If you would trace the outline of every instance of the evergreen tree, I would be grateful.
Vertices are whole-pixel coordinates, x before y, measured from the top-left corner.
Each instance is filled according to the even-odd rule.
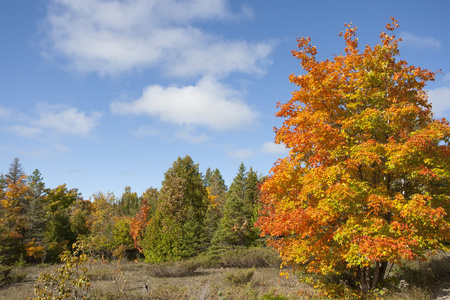
[[[160,194],[160,199],[155,213],[150,221],[146,231],[143,243],[144,253],[148,261],[159,261],[185,258],[195,255],[201,250],[204,239],[203,231],[205,213],[207,208],[207,193],[198,165],[193,162],[190,156],[177,159],[167,171],[165,175]]]
[[[5,175],[6,179],[7,179],[11,180],[14,184],[23,176],[25,175],[23,168],[19,161],[19,158],[17,157],[16,156],[11,164],[10,163],[9,172]]]
[[[44,230],[46,223],[46,219],[45,215],[46,213],[44,201],[45,191],[45,185],[43,181],[42,175],[38,169],[35,169],[32,174],[32,175],[28,177],[28,182],[30,199],[28,204],[26,217],[28,230],[26,238],[27,241],[30,241],[34,239],[36,245],[42,246],[44,237]]]
[[[230,186],[229,192],[234,192],[239,198],[244,199],[245,197],[246,191],[245,193],[246,185],[246,181],[245,183],[246,177],[246,168],[242,161],[239,167],[237,175],[235,176],[231,185]]]
[[[124,191],[119,201],[118,206],[118,211],[120,215],[130,216],[134,216],[139,210],[141,204],[141,200],[137,194],[136,192],[131,192],[131,187],[127,186],[128,187],[125,187]]]
[[[222,216],[217,230],[214,235],[212,243],[217,246],[248,246],[253,245],[258,236],[258,232],[254,227],[254,223],[256,218],[258,191],[258,181],[257,174],[250,168],[248,173],[245,166],[242,162],[239,167],[238,172],[233,181],[227,194],[226,200],[223,207]]]
[[[211,172],[208,167],[209,173],[209,177],[208,184],[206,188],[208,193],[208,208],[206,212],[205,219],[205,248],[210,246],[215,233],[219,227],[220,220],[223,216],[222,212],[226,197],[227,188],[220,172],[217,168]]]

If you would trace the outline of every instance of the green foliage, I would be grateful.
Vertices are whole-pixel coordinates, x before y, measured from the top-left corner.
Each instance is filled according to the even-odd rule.
[[[259,208],[257,206],[259,195],[258,181],[257,174],[250,168],[248,173],[243,163],[241,163],[237,174],[233,180],[227,195],[222,212],[222,217],[212,240],[212,244],[224,246],[249,246],[254,244],[259,236],[259,230],[254,226]]]
[[[117,204],[117,210],[119,215],[132,216],[136,215],[136,214],[139,210],[141,204],[141,200],[138,196],[136,192],[131,192],[131,187],[127,186],[125,188],[123,193]]]
[[[146,259],[151,262],[156,262],[170,260],[176,260],[189,257],[199,253],[202,247],[204,236],[203,234],[204,218],[207,207],[207,192],[197,165],[193,163],[191,157],[187,156],[186,157],[177,159],[167,171],[161,188],[160,197],[156,211],[149,223],[147,227],[143,243],[144,252]]]
[[[86,275],[88,269],[86,265],[89,259],[89,258],[85,251],[87,250],[82,243],[77,242],[73,246],[74,255],[69,251],[65,251],[59,256],[64,265],[58,268],[52,273],[42,273],[39,277],[34,287],[34,291],[37,299],[41,300],[72,299],[80,300],[83,299],[90,299],[89,294],[91,285],[89,279]]]
[[[12,268],[13,267],[7,266],[0,264],[0,287],[10,282],[10,275]]]
[[[47,206],[47,208],[51,213],[55,213],[57,211],[66,209],[78,199],[79,194],[77,189],[71,189],[69,190],[66,186],[66,184],[62,184],[55,188],[47,191],[47,194],[44,200]]]
[[[100,193],[94,194],[93,210],[89,221],[91,224],[91,233],[88,238],[92,243],[93,251],[95,255],[105,258],[111,258],[113,249],[112,243],[113,239],[114,224],[117,219],[114,207],[116,200],[115,196],[111,193],[106,194]]]
[[[277,294],[273,291],[271,293],[265,294],[260,297],[259,300],[289,300],[289,298],[283,295]]]
[[[133,247],[133,240],[130,234],[130,225],[131,219],[126,217],[119,217],[121,218],[116,218],[113,228],[111,245],[111,249],[117,249],[122,245],[127,249],[132,249]]]

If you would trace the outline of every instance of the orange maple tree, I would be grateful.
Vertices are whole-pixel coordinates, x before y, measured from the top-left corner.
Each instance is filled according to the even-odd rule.
[[[143,239],[144,231],[149,222],[149,216],[151,208],[146,198],[143,198],[142,203],[140,209],[132,219],[130,223],[130,234],[132,237],[134,242],[134,246],[141,254],[143,250],[141,245]]]
[[[345,52],[323,61],[316,60],[317,48],[310,44],[310,38],[298,38],[298,51],[293,51],[293,55],[299,59],[305,75],[290,75],[290,81],[300,87],[286,104],[278,103],[279,111],[276,115],[285,119],[281,127],[276,129],[276,142],[284,145],[291,150],[287,157],[276,162],[262,188],[262,201],[264,205],[258,223],[263,235],[269,236],[269,244],[279,251],[284,263],[304,269],[308,273],[347,275],[348,285],[365,293],[374,288],[385,279],[388,263],[398,263],[402,260],[425,259],[427,250],[444,248],[449,239],[450,169],[450,126],[446,119],[434,119],[425,89],[426,82],[434,80],[436,72],[413,66],[396,58],[399,54],[398,45],[401,40],[391,33],[399,26],[394,18],[386,27],[388,33],[381,32],[381,43],[374,46],[366,46],[363,51],[358,49],[357,28],[346,24],[346,31],[341,33],[346,43]]]

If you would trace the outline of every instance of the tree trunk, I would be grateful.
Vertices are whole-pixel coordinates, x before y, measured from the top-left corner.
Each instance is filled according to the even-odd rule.
[[[378,262],[378,260],[373,268],[368,267],[364,267],[360,268],[360,287],[363,294],[366,295],[371,289],[375,289],[379,283],[383,281],[387,269],[388,263],[387,261]]]

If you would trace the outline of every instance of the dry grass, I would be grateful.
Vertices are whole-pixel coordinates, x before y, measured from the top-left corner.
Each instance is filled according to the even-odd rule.
[[[255,269],[253,276],[247,284],[236,286],[230,284],[225,277],[230,272],[240,271],[240,269],[228,268],[209,269],[199,268],[192,276],[184,277],[159,277],[151,276],[149,272],[149,264],[140,262],[118,262],[106,263],[98,262],[91,265],[87,274],[92,282],[91,299],[162,299],[166,300],[175,299],[209,299],[213,300],[226,299],[249,299],[256,300],[266,294],[272,293],[285,295],[291,297],[288,299],[298,299],[297,292],[301,290],[312,290],[308,286],[299,282],[294,278],[287,279],[278,275],[280,268],[265,268]],[[24,299],[28,296],[33,296],[33,286],[40,273],[54,270],[57,266],[37,266],[20,267],[21,272],[27,273],[25,280],[20,283],[10,285],[0,289],[0,299],[11,300]],[[144,289],[147,283],[148,290]]]
[[[292,276],[288,279],[279,276],[279,268],[210,268],[200,267],[185,277],[170,277],[152,276],[151,265],[141,262],[96,262],[91,264],[87,274],[91,280],[92,286],[91,299],[187,299],[209,299],[213,300],[226,299],[272,300],[303,299],[297,295],[300,290],[305,294],[314,295],[315,291],[307,285],[299,282],[296,277]],[[445,281],[439,282],[440,286],[450,281],[450,277],[445,277],[449,269],[449,258],[445,255],[437,256],[427,263],[414,263],[395,270],[396,275],[403,275],[401,279],[410,280],[410,285],[403,289],[393,289],[376,298],[386,300],[415,299],[420,300],[437,299],[436,293],[433,293],[433,285],[426,287],[418,286],[416,281],[432,282],[439,277]],[[58,266],[37,265],[19,268],[15,268],[13,272],[22,272],[27,274],[23,282],[8,285],[0,289],[0,299],[10,300],[21,299],[26,299],[26,296],[33,296],[33,285],[41,272],[49,272]],[[243,283],[238,285],[231,284],[227,277],[246,277]],[[178,267],[169,272],[181,272],[183,268]],[[252,276],[243,276],[253,272]]]

